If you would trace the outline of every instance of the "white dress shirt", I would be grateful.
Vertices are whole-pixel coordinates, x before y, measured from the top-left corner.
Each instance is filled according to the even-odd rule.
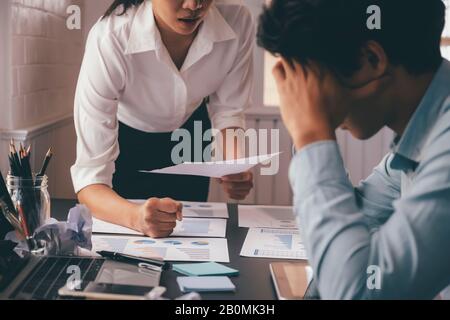
[[[122,16],[113,15],[98,21],[89,34],[76,92],[74,114],[77,137],[77,159],[71,170],[75,191],[78,192],[89,185],[102,184],[112,187],[112,178],[115,171],[115,162],[120,152],[118,142],[118,121],[138,130],[148,132],[171,132],[181,127],[190,117],[205,97],[210,97],[208,111],[214,128],[220,130],[232,127],[245,127],[244,110],[250,107],[253,81],[253,53],[255,29],[252,17],[248,9],[240,4],[214,3],[204,20],[181,69],[176,67],[163,43],[154,18],[151,0],[147,0],[142,5],[131,8]]]

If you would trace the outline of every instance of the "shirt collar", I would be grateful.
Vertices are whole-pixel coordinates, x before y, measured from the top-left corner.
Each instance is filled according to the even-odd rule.
[[[156,22],[153,13],[153,9],[151,0],[146,0],[137,10],[136,14],[132,23],[129,37],[125,54],[131,54],[140,53],[148,51],[153,51],[159,49],[162,44],[160,33],[156,25]],[[235,39],[237,35],[214,4],[213,4],[205,18],[197,37],[201,38],[201,41],[212,44],[216,42],[220,42]]]
[[[440,67],[434,77],[426,93],[413,116],[408,124],[406,129],[402,137],[397,137],[393,144],[393,151],[395,155],[391,163],[391,168],[401,170],[415,170],[422,159],[423,149],[428,137],[431,132],[434,125],[437,121],[440,115],[443,101],[450,95],[450,62],[444,59]]]

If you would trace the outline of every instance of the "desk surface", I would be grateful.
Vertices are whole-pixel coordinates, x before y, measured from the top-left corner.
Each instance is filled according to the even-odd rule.
[[[231,278],[237,289],[235,293],[212,293],[202,294],[202,299],[213,300],[272,300],[276,299],[276,294],[271,279],[269,269],[269,264],[275,260],[268,259],[261,259],[240,257],[240,252],[247,234],[248,229],[238,227],[238,210],[237,205],[229,205],[228,208],[230,216],[227,226],[227,235],[230,259],[230,264],[227,265],[240,271],[240,276]],[[173,299],[182,295],[176,282],[176,277],[181,275],[173,271],[163,272],[161,281],[161,285],[167,288],[168,291],[165,296]],[[64,200],[52,200],[52,216],[60,221],[65,220],[69,209],[75,205],[76,201]]]

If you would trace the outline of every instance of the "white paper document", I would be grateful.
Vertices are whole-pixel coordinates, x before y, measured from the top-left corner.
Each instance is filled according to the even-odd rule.
[[[228,219],[229,217],[227,203],[203,202],[190,202],[184,201],[180,203],[184,204],[183,205],[183,217],[190,218],[219,218]],[[143,204],[147,200],[128,200],[131,202],[139,204]]]
[[[241,205],[238,207],[239,215],[239,227],[248,228],[271,228],[292,229],[296,229],[298,228],[293,211],[293,207],[271,206],[251,206]]]
[[[265,164],[282,153],[274,153],[276,154],[256,156],[248,158],[235,160],[212,162],[188,162],[167,168],[150,171],[140,171],[146,173],[170,174],[175,175],[186,175],[201,176],[215,178],[219,178],[230,175],[246,172],[260,164]]]
[[[165,261],[182,261],[205,262],[215,262],[230,263],[229,257],[227,239],[187,238],[175,238],[153,239],[142,237],[110,236],[102,235],[93,235],[92,240],[94,253],[102,250],[122,253],[142,257],[163,259]]]
[[[211,237],[224,238],[226,235],[226,228],[227,220],[223,219],[214,219],[192,218],[184,218],[182,222],[177,222],[177,225],[172,234],[171,237]],[[130,235],[136,235],[141,236],[144,234],[128,228],[113,224],[94,218],[93,219],[93,223],[92,232],[95,233],[109,234]]]
[[[229,217],[227,203],[216,203],[210,202],[206,203],[192,202],[182,202],[183,206],[183,217],[194,218],[219,218],[228,219]]]
[[[305,249],[298,230],[268,229],[270,228],[251,228],[248,233],[241,252],[241,256],[248,257],[264,258],[285,259],[306,260],[307,258]]]
[[[177,225],[171,237],[202,237],[225,238],[226,236],[226,232],[227,220],[223,219],[216,219],[194,218],[184,218],[182,222],[177,222]]]

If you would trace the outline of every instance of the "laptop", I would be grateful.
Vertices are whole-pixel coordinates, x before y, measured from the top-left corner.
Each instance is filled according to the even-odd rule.
[[[65,286],[73,277],[73,270],[79,270],[77,281],[81,280],[81,286],[87,286],[90,282],[134,286],[157,287],[160,281],[161,272],[153,270],[143,270],[136,265],[92,257],[38,257],[31,255],[20,257],[13,251],[15,243],[0,241],[0,300],[50,300],[59,299],[58,293],[59,289]]]

